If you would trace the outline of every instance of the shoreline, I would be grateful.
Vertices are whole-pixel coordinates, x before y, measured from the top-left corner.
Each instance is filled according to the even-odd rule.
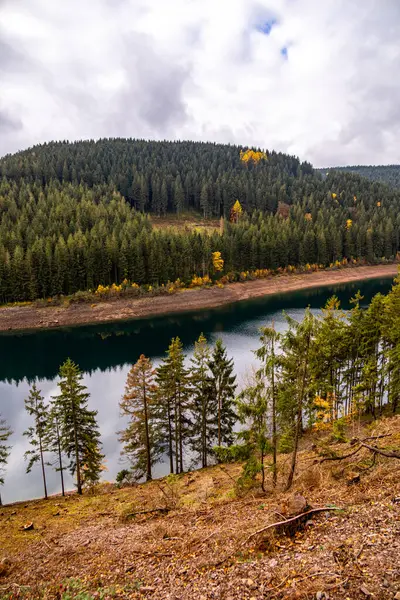
[[[19,331],[85,325],[187,312],[215,308],[232,303],[259,297],[311,288],[322,287],[371,279],[395,277],[398,272],[399,264],[349,267],[343,269],[319,271],[310,273],[277,275],[271,278],[244,282],[226,284],[222,289],[215,286],[209,288],[185,290],[169,296],[161,296],[138,298],[118,298],[100,302],[95,305],[85,304],[77,304],[68,306],[46,307],[39,308],[32,306],[0,307],[0,331]]]

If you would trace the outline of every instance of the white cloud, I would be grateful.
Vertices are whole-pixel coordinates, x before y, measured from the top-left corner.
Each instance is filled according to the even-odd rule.
[[[400,5],[397,0],[273,0],[106,0],[71,0],[61,3],[50,0],[6,0],[1,6],[0,53],[0,153],[17,150],[42,141],[111,136],[212,140],[257,145],[296,154],[318,165],[400,162],[396,139],[400,132],[400,82],[398,78],[400,63]],[[275,22],[268,35],[264,34],[265,24]],[[287,59],[281,53],[287,47]]]

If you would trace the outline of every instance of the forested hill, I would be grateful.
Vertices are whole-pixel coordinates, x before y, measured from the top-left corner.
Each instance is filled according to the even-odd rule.
[[[400,165],[384,165],[380,166],[358,166],[336,167],[334,169],[348,173],[355,173],[372,181],[376,181],[390,185],[396,188],[400,188]],[[328,172],[332,169],[318,169],[323,174]]]
[[[246,210],[257,208],[275,212],[278,200],[289,201],[296,195],[296,182],[306,175],[314,174],[310,163],[300,163],[297,158],[274,152],[268,152],[268,159],[259,161],[258,165],[247,163],[245,168],[240,153],[247,149],[237,146],[196,142],[156,142],[127,139],[104,139],[99,141],[59,142],[44,144],[0,159],[0,175],[15,181],[35,182],[43,186],[54,181],[82,184],[91,187],[101,184],[107,184],[121,193],[138,210],[160,214],[191,209],[202,212],[205,217],[227,215],[234,200],[238,197]]]
[[[297,267],[326,266],[337,261],[376,262],[395,259],[400,247],[400,191],[352,173],[333,171],[326,176],[294,157],[270,151],[250,150],[238,146],[191,142],[151,142],[116,139],[70,143],[64,142],[46,144],[0,159],[0,302],[33,300],[111,285],[150,285],[153,289],[178,279],[190,286],[193,277],[225,277],[232,281],[260,270]],[[204,234],[191,230],[154,229],[145,212],[160,215],[192,211],[208,217],[225,217],[223,231]],[[221,252],[222,262],[217,268],[211,259],[214,252]],[[232,218],[232,208],[237,200],[240,212]]]

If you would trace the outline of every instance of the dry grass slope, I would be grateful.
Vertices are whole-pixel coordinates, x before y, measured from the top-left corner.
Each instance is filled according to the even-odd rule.
[[[242,498],[235,497],[234,483],[240,472],[240,465],[224,465],[123,489],[106,484],[92,495],[59,497],[0,508],[0,598],[48,598],[89,600],[93,598],[150,598],[155,600],[214,599],[234,600],[276,598],[391,599],[400,591],[400,484],[398,460],[377,456],[373,464],[370,452],[366,449],[346,460],[321,462],[320,452],[327,442],[320,438],[305,436],[293,492],[289,493],[271,489],[263,496],[257,486]],[[287,517],[293,511],[293,493],[304,495],[312,507],[337,506],[344,510],[319,513],[289,537],[273,530],[250,537],[258,529]],[[400,416],[382,419],[357,431],[348,431],[349,436],[365,437],[392,434],[372,442],[393,449],[400,448],[400,420]],[[330,444],[330,449],[338,455],[347,454],[353,446],[345,444]],[[281,456],[279,468],[282,482],[288,466],[289,456]],[[35,529],[23,531],[22,526],[32,521]],[[160,508],[164,510],[134,514]]]

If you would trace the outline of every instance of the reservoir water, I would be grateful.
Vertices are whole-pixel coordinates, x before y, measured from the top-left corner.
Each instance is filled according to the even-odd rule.
[[[364,297],[363,303],[367,304],[377,292],[388,293],[393,279],[377,279],[271,296],[237,303],[217,309],[177,315],[99,325],[21,333],[0,333],[0,412],[14,432],[10,442],[12,449],[1,494],[4,503],[42,496],[40,468],[36,466],[29,475],[25,473],[24,453],[28,448],[28,441],[22,434],[30,426],[30,420],[23,407],[31,384],[35,382],[47,400],[58,393],[57,376],[59,366],[68,356],[78,363],[84,374],[84,382],[91,394],[89,407],[97,410],[107,468],[103,478],[113,482],[118,471],[127,466],[120,458],[121,447],[116,433],[125,424],[120,417],[118,404],[123,391],[128,370],[142,353],[151,358],[156,366],[161,361],[172,337],[180,336],[189,361],[194,343],[202,331],[212,345],[219,336],[227,347],[228,355],[233,357],[239,386],[243,383],[246,373],[256,361],[252,351],[258,347],[259,327],[275,322],[275,328],[282,331],[286,326],[283,311],[300,321],[307,305],[317,312],[334,293],[338,296],[344,309],[348,309],[350,299],[359,289]],[[48,493],[60,492],[59,476],[48,467]],[[158,476],[166,473],[166,465],[160,464],[157,470]],[[74,482],[69,477],[68,486],[71,490]]]

